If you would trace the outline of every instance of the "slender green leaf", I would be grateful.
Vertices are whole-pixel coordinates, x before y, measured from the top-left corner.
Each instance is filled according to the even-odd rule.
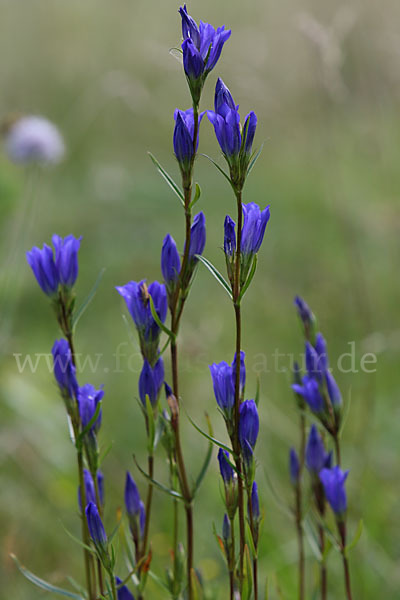
[[[303,523],[303,529],[312,551],[317,561],[321,563],[323,560],[323,556],[322,556],[316,532],[308,516]]]
[[[151,578],[165,591],[167,592],[170,597],[170,590],[163,580],[153,572],[150,570],[148,573]]]
[[[267,576],[265,583],[265,600],[269,600],[269,579]]]
[[[260,148],[253,156],[253,157],[250,162],[247,171],[247,177],[250,174],[263,149],[264,145],[264,143],[263,143]]]
[[[250,271],[246,280],[241,290],[239,297],[239,303],[240,303],[250,285],[253,278],[255,274],[257,265],[257,254],[255,254],[253,258],[253,259]]]
[[[252,565],[250,557],[249,550],[246,543],[245,548],[244,558],[245,557],[243,573],[243,582],[241,600],[250,600],[252,592],[253,581],[252,580]]]
[[[218,164],[216,161],[209,156],[205,154],[201,154],[205,157],[214,165],[227,180],[231,186],[234,190],[235,192],[235,189],[229,176]]]
[[[183,207],[185,206],[184,200],[184,196],[182,192],[179,187],[172,178],[167,172],[161,165],[151,152],[148,153],[153,163],[156,167],[161,176],[162,176],[170,187],[178,197]]]
[[[174,498],[183,501],[184,499],[182,495],[176,491],[171,489],[150,477],[140,466],[137,461],[135,456],[133,456],[134,461],[137,467],[140,472],[145,478],[146,480],[150,482],[156,487],[162,491],[168,494]]]
[[[230,286],[223,276],[219,272],[213,264],[209,260],[202,256],[196,254],[195,256],[203,263],[222,286],[228,294],[232,301],[233,298],[232,293]]]
[[[355,547],[358,543],[361,537],[363,530],[363,520],[361,519],[358,524],[356,532],[352,541],[346,546],[345,550],[346,554]]]
[[[209,444],[207,453],[200,472],[196,480],[193,492],[194,497],[199,489],[207,471],[211,460],[213,449],[213,445],[211,441]],[[213,432],[211,421],[208,415],[206,413],[206,418],[209,430],[209,434],[212,438]]]
[[[27,579],[32,583],[38,587],[48,592],[75,599],[76,600],[84,600],[83,596],[58,587],[51,584],[42,579],[37,576],[20,564],[16,556],[11,553],[11,558],[13,559],[17,566],[19,570],[24,576]]]
[[[195,194],[194,198],[191,202],[189,206],[189,207],[191,210],[198,201],[201,195],[201,189],[198,183],[196,181],[195,186]]]
[[[246,522],[246,539],[248,540],[249,548],[252,558],[252,559],[257,558],[257,551],[255,547],[253,538],[250,526],[247,520]]]
[[[66,534],[76,543],[89,552],[94,555],[96,555],[96,553],[94,549],[87,545],[78,538],[67,529],[61,521],[61,526],[62,526]]]
[[[160,319],[158,315],[155,307],[154,302],[150,294],[149,295],[149,302],[152,315],[157,324],[163,332],[164,331],[171,339],[175,339],[175,334],[164,325]]]
[[[172,56],[181,63],[182,63],[182,60],[183,52],[181,48],[172,47],[174,48],[170,48],[169,53]]]
[[[273,497],[278,507],[286,516],[293,517],[293,513],[288,507],[285,501],[280,497],[275,488],[270,477],[269,476],[267,471],[264,467],[264,473],[266,481]]]
[[[197,431],[207,439],[217,446],[225,450],[231,454],[233,455],[233,450],[226,445],[221,442],[217,440],[213,437],[209,435],[198,427],[190,417],[188,414],[187,416],[190,422]]]
[[[256,385],[255,402],[255,403],[258,408],[260,397],[260,377],[261,376],[257,375]]]
[[[339,435],[341,436],[347,422],[348,417],[350,413],[351,403],[352,399],[351,388],[349,390],[347,403],[346,401],[345,406],[345,408],[343,412],[342,420],[340,424],[340,431]]]
[[[104,267],[100,272],[97,278],[93,287],[87,297],[81,305],[74,314],[72,324],[74,330],[79,320],[86,310],[93,299],[96,293],[101,281],[105,271]]]

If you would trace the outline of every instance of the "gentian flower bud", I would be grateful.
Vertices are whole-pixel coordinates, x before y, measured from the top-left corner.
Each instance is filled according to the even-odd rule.
[[[85,511],[90,535],[96,547],[102,548],[104,551],[107,545],[107,537],[98,510],[96,506],[92,501],[87,506]]]
[[[78,389],[78,384],[76,378],[76,370],[72,360],[72,356],[69,344],[65,339],[55,340],[52,350],[54,369],[54,375],[58,384],[63,397],[67,397],[72,399],[76,396]]]
[[[218,459],[219,463],[220,471],[224,484],[229,484],[233,481],[234,475],[234,471],[229,462],[229,453],[221,448],[220,448],[218,452]]]
[[[91,473],[85,468],[83,473],[84,477],[85,496],[86,504],[92,503],[97,504],[96,500],[96,496],[95,487]],[[81,492],[81,488],[82,487],[78,486],[78,502],[80,510],[82,512]]]
[[[320,371],[324,371],[328,369],[329,363],[327,351],[327,345],[325,339],[321,333],[317,333],[315,340],[314,346],[318,356],[318,366]]]
[[[295,296],[294,303],[296,307],[299,317],[303,323],[305,327],[308,327],[314,323],[315,318],[310,308],[306,302],[299,296]]]
[[[215,112],[219,114],[224,115],[228,109],[236,111],[239,108],[235,104],[234,100],[228,88],[224,83],[221,78],[218,78],[215,89],[214,104]]]
[[[266,226],[270,218],[270,210],[268,205],[262,212],[258,205],[254,203],[243,204],[243,211],[244,221],[242,230],[241,251],[244,255],[252,254],[256,254],[259,250],[263,240]]]
[[[242,449],[246,474],[247,479],[251,481],[254,475],[254,462],[253,451],[257,440],[259,429],[259,420],[257,408],[254,400],[247,400],[241,403],[240,408],[239,433],[239,441]]]
[[[257,123],[257,118],[256,114],[252,111],[247,116],[245,120],[243,131],[244,139],[243,141],[244,145],[244,153],[250,157],[252,150],[252,145],[254,140]]]
[[[29,115],[25,116],[13,121],[7,128],[5,135],[5,146],[7,154],[11,161],[22,164],[32,163],[55,164],[61,161],[65,153],[65,147],[64,142],[60,133],[54,124],[42,117]]]
[[[166,287],[169,292],[173,292],[179,276],[180,270],[180,257],[174,240],[169,234],[164,238],[161,255],[161,269]]]
[[[145,522],[145,511],[143,503],[140,498],[139,492],[135,482],[128,471],[126,475],[125,494],[125,504],[129,520],[132,535],[136,543],[143,534]]]
[[[328,393],[331,402],[334,410],[340,409],[342,402],[342,397],[338,386],[335,379],[332,374],[328,369],[325,373],[325,380]]]
[[[199,141],[199,136],[197,133],[196,142],[196,148],[194,148],[194,113],[193,108],[184,111],[176,109],[174,113],[175,125],[173,139],[174,152],[179,164],[184,179],[190,176],[190,172],[193,162],[194,153],[197,152]],[[204,112],[198,116],[198,129],[204,114]]]
[[[320,360],[320,356],[308,340],[305,347],[305,354],[306,366],[309,376],[318,380],[320,384],[322,380],[323,359],[321,362]]]
[[[245,356],[245,352],[241,350],[240,355],[240,376],[239,395],[242,396],[244,391],[246,379]],[[232,364],[232,377],[234,382],[236,382],[236,356],[237,358],[236,352]]]
[[[183,57],[183,63],[194,105],[198,105],[203,85],[208,73],[214,68],[220,57],[223,46],[230,36],[231,32],[230,30],[225,31],[225,27],[220,27],[215,30],[210,24],[201,22],[198,27],[193,18],[188,15],[186,5],[178,10],[182,19],[182,33],[184,41],[182,45]]]
[[[300,465],[298,456],[296,451],[293,447],[290,449],[289,458],[289,467],[290,477],[292,485],[296,486],[299,480],[300,472]]]
[[[152,368],[146,359],[145,361],[139,379],[139,393],[140,399],[143,405],[146,406],[146,396],[148,396],[151,404],[154,408],[156,406],[161,388],[164,378],[164,366],[162,357],[161,356]]]
[[[224,542],[224,545],[229,545],[231,541],[231,523],[229,518],[227,514],[224,514],[223,524],[222,529],[222,538]]]
[[[35,246],[29,251],[26,254],[27,261],[33,272],[41,288],[45,294],[51,297],[57,294],[59,283],[59,274],[54,260],[52,248],[45,243],[42,250]]]
[[[317,476],[326,464],[327,455],[323,441],[315,425],[313,424],[310,431],[306,447],[305,455],[306,465],[310,472]]]
[[[236,242],[235,223],[228,214],[225,219],[224,226],[224,250],[226,257],[233,258],[236,250]]]
[[[231,366],[227,362],[223,361],[219,363],[213,363],[209,368],[212,376],[214,393],[218,405],[228,422],[232,419],[233,409],[235,402],[235,388],[234,377]]]
[[[153,317],[151,311],[149,297],[151,295],[156,312],[161,322],[164,322],[167,314],[167,297],[165,285],[161,284],[156,281],[152,283],[148,287],[143,279],[140,283],[132,281],[125,285],[116,288],[117,290],[124,299],[138,331],[141,349],[143,355],[152,365],[157,360],[159,352],[158,345],[161,332],[159,327]]]
[[[77,279],[78,271],[78,253],[82,236],[77,239],[73,235],[69,235],[63,239],[57,235],[53,235],[52,239],[55,250],[55,263],[58,271],[60,283],[68,287],[72,287]]]
[[[302,385],[296,384],[292,384],[292,389],[298,394],[302,395],[307,403],[310,407],[313,412],[318,413],[322,412],[324,409],[324,400],[320,392],[318,382],[310,376],[305,375],[302,381]]]
[[[197,262],[195,255],[201,255],[204,249],[206,240],[206,236],[205,217],[202,211],[194,217],[193,223],[191,227],[191,234],[189,250],[189,260]]]
[[[99,496],[100,503],[103,508],[105,501],[104,480],[104,476],[101,470],[97,470],[97,481]]]
[[[258,487],[256,481],[254,481],[252,486],[251,495],[251,502],[253,518],[256,522],[259,520],[260,516],[259,500],[258,493]]]
[[[122,580],[116,576],[115,580],[117,585],[117,600],[135,600],[134,596],[133,595],[130,591],[128,587],[125,585],[122,586]]]
[[[325,495],[333,511],[338,518],[342,519],[347,509],[347,499],[345,487],[345,482],[347,478],[349,471],[342,472],[339,466],[337,466],[331,469],[322,469],[319,476],[324,488]]]
[[[96,411],[98,403],[103,399],[104,393],[103,389],[96,390],[92,384],[86,384],[79,388],[78,391],[77,398],[82,428],[85,428],[89,423],[93,417]],[[102,413],[101,408],[99,414],[99,415],[91,428],[91,432],[96,433],[99,431],[101,425]]]

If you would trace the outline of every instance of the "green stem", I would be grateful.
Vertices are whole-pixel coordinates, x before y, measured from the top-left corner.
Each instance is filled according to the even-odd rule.
[[[146,514],[145,522],[145,526],[143,538],[142,551],[141,553],[143,558],[147,552],[149,532],[150,517],[151,513],[153,492],[153,484],[149,483],[148,487],[146,503],[146,509],[145,516]],[[148,474],[150,479],[153,479],[154,475],[154,458],[151,454],[148,457]]]
[[[95,473],[93,477],[92,473],[93,482],[94,480],[96,498],[96,502],[99,512],[101,519],[103,516],[103,510],[102,505],[100,499],[99,489],[97,477],[97,473]],[[104,586],[103,571],[101,561],[97,558],[97,568],[99,587],[101,595],[104,595],[105,591],[104,590]]]
[[[118,597],[115,582],[115,578],[113,573],[112,570],[109,574],[110,584],[111,584],[112,594],[113,600],[118,600]]]
[[[90,540],[87,522],[85,514],[86,501],[86,497],[84,481],[84,474],[83,455],[82,450],[77,450],[77,455],[78,471],[80,490],[82,513],[81,517],[82,525],[82,541],[86,546],[90,546]],[[95,600],[95,595],[92,584],[92,579],[91,575],[92,569],[92,558],[88,551],[85,547],[83,550],[84,556],[84,561],[86,580],[89,600]]]

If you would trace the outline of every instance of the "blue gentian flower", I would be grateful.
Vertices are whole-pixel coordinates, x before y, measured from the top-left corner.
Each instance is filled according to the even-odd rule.
[[[224,542],[225,547],[228,547],[231,542],[231,523],[229,518],[227,514],[224,514],[222,530],[222,538]]]
[[[44,244],[42,250],[35,246],[29,251],[26,254],[27,261],[33,272],[43,292],[49,296],[55,296],[58,290],[59,282],[59,274],[54,259],[52,248],[46,244]]]
[[[310,308],[306,302],[300,296],[296,296],[294,300],[295,305],[299,316],[304,325],[307,326],[311,324],[314,320],[314,316]]]
[[[168,290],[174,291],[173,290],[179,277],[180,269],[180,258],[175,241],[169,233],[164,239],[161,254],[161,269],[165,284]]]
[[[218,452],[218,459],[219,463],[220,471],[224,484],[229,484],[233,481],[234,475],[234,471],[229,462],[228,461],[230,460],[229,453],[221,448],[220,448]]]
[[[293,384],[292,389],[298,394],[304,397],[305,400],[310,407],[313,412],[318,413],[322,412],[324,409],[324,400],[321,394],[318,383],[317,381],[308,375],[305,375],[302,380],[302,384]]]
[[[76,370],[72,360],[72,356],[69,344],[65,339],[55,340],[52,350],[54,370],[54,375],[61,391],[63,395],[66,394],[71,399],[76,396],[78,389],[78,385],[76,377]]]
[[[221,79],[218,79],[216,86],[214,102],[214,111],[207,111],[207,115],[214,128],[217,139],[226,160],[227,160],[230,170],[232,184],[238,189],[242,189],[246,176],[252,153],[252,147],[257,124],[257,117],[253,111],[246,116],[243,129],[240,124],[240,116],[238,109],[229,90]]]
[[[245,356],[245,352],[241,350],[240,355],[240,374],[239,391],[239,395],[242,396],[245,386],[246,379]],[[232,377],[234,382],[236,382],[236,359],[237,355],[235,352],[234,358],[232,364]]]
[[[89,424],[95,413],[99,402],[103,399],[104,393],[103,389],[96,390],[92,384],[86,384],[83,386],[78,388],[77,399],[82,428],[84,428]],[[99,415],[91,428],[91,432],[97,433],[101,426],[102,410],[100,409]]]
[[[253,518],[256,521],[258,521],[260,517],[259,497],[258,496],[258,487],[256,481],[254,481],[252,486],[251,495],[251,502]]]
[[[252,400],[243,401],[240,406],[239,433],[239,440],[247,468],[249,468],[253,461],[253,451],[257,440],[259,429],[259,418],[256,403]]]
[[[270,218],[270,209],[268,205],[262,212],[256,203],[249,203],[247,204],[243,204],[243,215],[244,219],[242,231],[241,244],[241,252],[245,255],[251,255],[256,254],[259,250],[263,240],[266,226]]]
[[[198,105],[202,88],[205,80],[209,72],[214,68],[220,57],[223,46],[231,34],[231,30],[225,30],[224,26],[215,29],[209,24],[201,22],[199,26],[187,12],[186,5],[178,10],[182,19],[182,35],[184,41],[182,45],[184,70],[187,77],[194,104]]]
[[[197,261],[194,255],[201,255],[204,249],[206,241],[206,236],[205,217],[202,211],[194,217],[193,223],[191,227],[191,235],[189,249],[189,259],[192,261]]]
[[[95,487],[92,476],[89,470],[85,469],[83,473],[84,477],[85,496],[86,504],[93,503],[97,505]],[[78,502],[80,510],[82,512],[81,491],[80,485],[78,486]]]
[[[225,219],[224,226],[224,252],[226,257],[233,258],[236,250],[236,242],[235,223],[228,214]]]
[[[225,361],[218,363],[214,363],[209,366],[212,378],[215,397],[218,405],[227,418],[231,416],[235,401],[235,389],[234,380],[232,372],[232,367]]]
[[[334,513],[339,517],[343,516],[347,509],[347,500],[345,484],[349,471],[342,472],[339,466],[329,469],[324,469],[320,472],[319,476],[324,488],[325,495]]]
[[[145,360],[139,379],[139,393],[140,399],[143,405],[146,406],[146,396],[148,396],[151,404],[154,407],[157,403],[159,395],[164,378],[164,366],[162,357],[161,356],[153,367]]]
[[[326,341],[321,333],[317,333],[315,340],[314,346],[318,356],[318,367],[322,372],[328,369],[329,364]]]
[[[184,111],[176,109],[174,113],[175,125],[173,139],[174,152],[177,159],[182,170],[182,172],[187,173],[192,163],[195,152],[197,152],[199,141],[199,136],[197,133],[196,142],[196,149],[194,146],[194,113],[193,108]],[[205,113],[200,113],[198,120],[198,127],[200,123]]]
[[[133,595],[130,591],[128,587],[125,585],[122,586],[122,580],[118,577],[115,578],[115,579],[117,586],[117,600],[135,600],[134,596]]]
[[[322,438],[319,433],[316,426],[313,424],[310,431],[305,452],[305,459],[307,468],[314,474],[318,475],[323,468],[327,466],[327,460],[330,460],[330,455],[326,452]]]
[[[87,506],[85,511],[90,535],[95,545],[100,547],[104,549],[107,545],[107,537],[97,508],[94,502],[90,502]]]
[[[128,471],[126,475],[125,492],[125,504],[132,534],[137,541],[143,534],[145,523],[145,508],[140,496],[138,489],[134,480]]]
[[[336,409],[340,407],[342,403],[342,397],[338,386],[335,379],[332,374],[328,369],[325,373],[325,380],[328,393],[331,402],[334,409]]]
[[[298,483],[300,474],[300,464],[298,456],[296,451],[293,447],[290,449],[289,458],[289,467],[290,477],[292,485],[296,485]]]
[[[60,283],[68,287],[72,287],[77,279],[78,271],[78,253],[82,237],[76,238],[72,235],[68,235],[64,239],[57,235],[53,235],[52,239],[55,250],[55,262],[59,277]]]
[[[104,506],[105,501],[104,480],[104,476],[101,470],[97,470],[97,481],[99,496],[99,498],[101,506]]]

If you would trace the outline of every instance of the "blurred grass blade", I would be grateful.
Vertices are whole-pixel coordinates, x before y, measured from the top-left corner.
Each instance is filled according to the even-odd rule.
[[[199,474],[196,481],[193,492],[194,497],[199,489],[208,469],[211,460],[213,449],[213,445],[211,441],[210,441],[208,449],[203,465]],[[206,412],[206,418],[210,437],[213,437],[213,431],[211,421],[209,417]]]
[[[250,600],[252,593],[252,565],[249,550],[247,544],[245,546],[245,551],[244,555],[245,557],[243,573],[243,582],[241,600]]]
[[[79,320],[89,306],[95,295],[99,286],[103,276],[106,269],[102,268],[96,280],[94,285],[86,299],[84,301],[74,314],[72,323],[74,330]]]
[[[171,489],[150,477],[140,466],[137,461],[135,455],[133,455],[133,459],[140,473],[144,476],[146,480],[150,482],[156,487],[162,491],[168,494],[174,498],[182,501],[184,500],[183,496],[174,490]]]
[[[356,546],[360,539],[363,531],[363,521],[364,520],[360,519],[356,532],[352,541],[346,546],[345,550],[346,554]]]
[[[228,294],[231,300],[233,299],[231,290],[229,284],[216,268],[209,260],[204,257],[200,255],[196,254],[196,258],[202,262],[221,285],[225,290]]]
[[[289,518],[293,518],[293,514],[292,512],[287,506],[286,502],[280,497],[272,483],[272,481],[269,476],[266,469],[264,467],[264,475],[269,488],[274,499],[277,505],[285,515],[291,517]]]
[[[247,172],[247,177],[250,174],[263,149],[264,145],[264,143],[263,143],[260,148],[255,154],[251,160],[248,167]]]
[[[167,172],[161,165],[151,152],[148,153],[153,163],[156,167],[161,176],[163,177],[171,189],[172,189],[179,199],[183,207],[185,206],[184,201],[184,196],[182,192],[179,187],[172,178]]]
[[[19,570],[24,576],[27,579],[32,583],[38,587],[48,592],[75,599],[76,600],[84,600],[84,597],[64,589],[60,588],[49,583],[35,575],[19,563],[17,557],[13,554],[11,554],[11,558],[13,559],[17,566]]]
[[[318,540],[317,535],[308,516],[303,523],[303,529],[311,549],[315,557],[320,564],[324,560],[320,549]]]

